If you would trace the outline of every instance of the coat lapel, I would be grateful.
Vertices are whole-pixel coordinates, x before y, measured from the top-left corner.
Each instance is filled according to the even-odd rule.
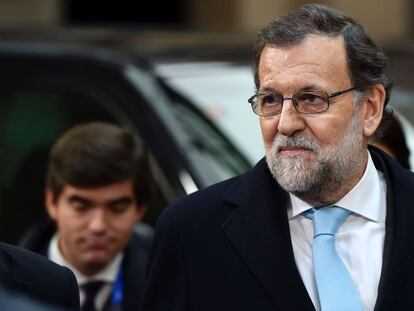
[[[258,165],[239,180],[226,194],[225,201],[238,207],[226,221],[223,225],[224,232],[238,254],[242,259],[275,305],[282,310],[315,310],[297,269],[294,258],[286,210],[289,203],[288,194],[279,188],[267,169],[264,159]]]

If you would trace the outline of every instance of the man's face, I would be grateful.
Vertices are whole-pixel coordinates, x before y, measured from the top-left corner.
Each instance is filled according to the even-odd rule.
[[[371,123],[365,121],[369,116],[369,107],[364,96],[360,105],[354,105],[354,96],[351,91],[331,99],[328,111],[317,114],[301,114],[296,111],[291,100],[285,100],[281,114],[270,117],[260,117],[260,123],[266,150],[267,162],[272,173],[281,186],[286,190],[313,204],[328,204],[336,201],[335,194],[340,197],[352,188],[363,174],[367,158],[366,145],[366,137],[370,132]],[[297,92],[306,90],[323,91],[329,94],[352,87],[348,71],[343,37],[330,38],[321,36],[311,35],[301,44],[289,47],[266,46],[262,53],[259,66],[260,92],[273,92],[281,94],[285,97],[290,97]]]
[[[120,251],[125,247],[128,242],[135,223],[143,217],[143,211],[137,205],[134,195],[132,181],[126,180],[121,182],[117,182],[106,186],[88,189],[74,187],[66,184],[58,198],[54,198],[51,190],[46,190],[46,200],[48,212],[57,225],[59,236],[59,247],[65,258],[80,271],[87,275],[92,275],[103,269],[114,257]]]

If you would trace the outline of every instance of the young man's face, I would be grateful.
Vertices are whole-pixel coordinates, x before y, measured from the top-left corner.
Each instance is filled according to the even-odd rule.
[[[134,196],[132,180],[126,180],[100,187],[84,189],[66,185],[58,197],[54,198],[50,189],[46,190],[46,204],[49,215],[56,222],[59,236],[59,248],[66,259],[81,272],[86,275],[92,275],[103,269],[128,242],[135,223],[141,219],[144,213],[142,208],[138,207]]]

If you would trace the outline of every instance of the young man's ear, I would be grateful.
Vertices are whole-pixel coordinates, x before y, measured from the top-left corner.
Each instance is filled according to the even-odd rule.
[[[56,220],[57,207],[56,200],[56,199],[53,192],[50,188],[46,188],[45,191],[45,203],[47,212],[49,216],[52,220]]]
[[[136,214],[135,212],[136,222],[137,222],[141,221],[145,215],[147,211],[147,204],[143,204],[139,205],[137,203],[135,207],[136,209]]]

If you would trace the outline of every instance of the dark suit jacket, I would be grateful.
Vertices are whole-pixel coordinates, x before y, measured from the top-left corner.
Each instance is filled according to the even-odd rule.
[[[136,231],[132,235],[131,239],[126,247],[124,257],[122,264],[124,277],[124,291],[123,296],[122,311],[139,311],[139,307],[142,291],[143,293],[145,271],[147,260],[152,239],[151,233],[140,232]],[[36,252],[44,256],[47,256],[47,252],[50,241],[56,230],[54,223],[48,219],[44,222],[34,226],[24,237],[20,243],[20,246]],[[111,310],[111,307],[108,302],[105,310]]]
[[[279,187],[272,177],[263,159],[252,169],[243,175],[220,183],[191,195],[173,204],[161,216],[157,225],[153,249],[150,255],[146,288],[144,292],[142,311],[176,310],[229,310],[248,311],[257,310],[312,311],[314,308],[296,266],[292,248],[286,207],[290,204],[289,195]],[[379,150],[371,151],[375,166],[384,173],[387,183],[387,212],[385,246],[378,296],[375,310],[414,310],[414,174],[406,170]]]
[[[0,243],[0,283],[2,287],[6,288],[10,291],[9,295],[21,295],[41,302],[58,306],[72,310],[79,310],[79,294],[76,280],[72,272],[68,269],[51,262],[40,255],[6,244]],[[6,305],[0,302],[0,310],[7,310]]]

